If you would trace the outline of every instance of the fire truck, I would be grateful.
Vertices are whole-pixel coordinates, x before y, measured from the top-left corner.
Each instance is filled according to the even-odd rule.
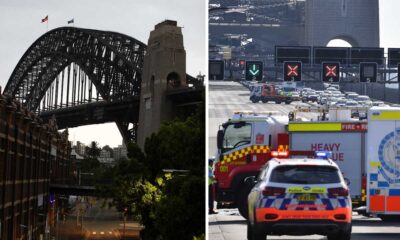
[[[293,101],[299,101],[300,99],[299,97],[295,97],[291,96],[288,94],[280,94],[278,91],[276,86],[272,84],[264,84],[260,85],[254,86],[251,92],[250,96],[250,100],[254,103],[261,101],[264,103],[266,103],[270,101],[274,102],[277,104],[284,102],[285,104],[289,104]]]
[[[247,196],[252,188],[245,184],[245,179],[250,176],[256,176],[264,164],[273,157],[279,154],[283,157],[287,157],[288,141],[288,135],[285,128],[288,123],[288,116],[277,116],[275,112],[271,112],[258,114],[249,112],[237,112],[225,123],[220,128],[217,135],[217,142],[218,152],[216,156],[216,162],[214,166],[214,174],[216,179],[215,190],[216,200],[219,207],[238,207],[239,211],[242,216],[247,217]],[[280,150],[275,152],[272,150]]]

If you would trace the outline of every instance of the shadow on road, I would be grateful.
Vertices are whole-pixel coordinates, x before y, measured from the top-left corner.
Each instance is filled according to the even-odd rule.
[[[238,224],[241,225],[245,225],[247,224],[246,220],[230,220],[224,221],[218,220],[220,221],[210,222],[209,223],[210,226],[217,225],[234,225]]]
[[[367,226],[375,227],[379,226],[380,227],[400,227],[400,222],[387,222],[379,220],[367,219],[353,219],[352,223],[353,227],[369,227]],[[400,237],[399,238],[400,240]]]
[[[395,240],[399,239],[399,233],[353,233],[351,239],[354,240]]]

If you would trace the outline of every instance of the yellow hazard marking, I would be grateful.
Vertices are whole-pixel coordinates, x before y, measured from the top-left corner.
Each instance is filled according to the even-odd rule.
[[[375,114],[377,115],[374,115],[374,113],[371,115],[371,120],[400,120],[400,112],[398,111],[383,111],[381,112],[376,112]]]
[[[326,188],[311,188],[307,190],[303,189],[305,188],[299,187],[290,187],[292,188],[288,188],[288,193],[325,193],[327,192]]]
[[[380,167],[381,165],[381,163],[379,162],[370,162],[370,167]]]
[[[295,132],[322,131],[342,131],[342,127],[341,123],[289,123],[288,130],[290,132]]]
[[[255,153],[259,154],[264,153],[268,153],[269,149],[269,146],[265,145],[253,145],[255,146],[250,146],[225,155],[224,156],[222,162],[221,160],[221,164],[224,164],[229,163],[235,161],[237,161],[241,159],[249,154]]]

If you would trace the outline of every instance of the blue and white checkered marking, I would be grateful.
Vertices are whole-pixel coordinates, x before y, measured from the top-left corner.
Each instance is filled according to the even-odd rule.
[[[347,207],[349,206],[348,197],[339,197],[333,196],[329,194],[316,194],[316,200],[313,202],[307,202],[297,201],[297,196],[303,193],[287,193],[277,196],[273,196],[263,197],[259,204],[258,208],[275,208],[281,210],[333,210],[337,208]],[[305,207],[293,207],[296,205],[309,205],[316,206],[326,205],[326,208]],[[288,208],[287,205],[293,205]]]

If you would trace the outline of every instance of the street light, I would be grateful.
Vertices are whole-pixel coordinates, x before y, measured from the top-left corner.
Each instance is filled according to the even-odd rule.
[[[124,218],[123,231],[123,237],[125,240],[125,233],[126,221],[128,208],[125,207],[124,210],[123,215],[124,213],[123,220]]]

